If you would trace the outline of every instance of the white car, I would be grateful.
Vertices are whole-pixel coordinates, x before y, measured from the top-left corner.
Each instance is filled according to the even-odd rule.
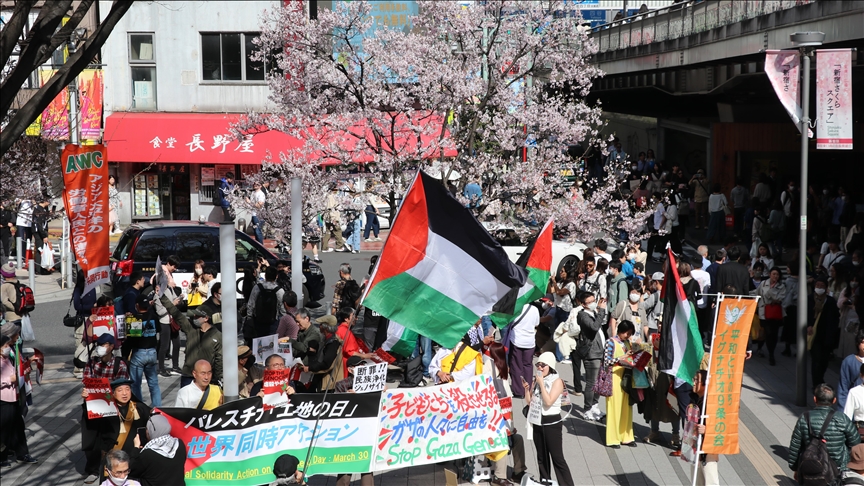
[[[497,241],[501,244],[511,261],[516,262],[528,247],[520,238],[515,230],[511,227],[498,226],[494,224],[484,223],[484,226]],[[570,242],[561,240],[553,239],[552,246],[552,268],[556,275],[565,264],[579,262],[582,258],[583,252],[588,246],[580,242]]]

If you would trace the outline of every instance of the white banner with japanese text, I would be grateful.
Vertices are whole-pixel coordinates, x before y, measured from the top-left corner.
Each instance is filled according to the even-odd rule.
[[[816,88],[817,114],[816,118],[817,130],[817,149],[853,150],[852,88],[852,76],[851,72],[852,64],[851,49],[827,49],[816,51],[817,65],[817,83]]]
[[[798,51],[786,50],[766,50],[765,71],[781,103],[800,132],[800,128],[802,112],[799,82],[800,84],[800,55]],[[812,131],[808,130],[808,136],[812,138]]]

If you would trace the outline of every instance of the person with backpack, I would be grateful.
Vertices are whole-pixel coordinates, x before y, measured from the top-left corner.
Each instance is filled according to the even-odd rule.
[[[340,280],[334,285],[334,295],[331,307],[331,313],[334,314],[343,307],[356,307],[357,301],[361,296],[359,284],[351,277],[352,267],[347,263],[341,263],[339,269]]]
[[[28,286],[22,283],[17,279],[15,269],[10,262],[0,267],[0,273],[5,281],[0,288],[0,300],[2,300],[4,315],[6,321],[21,326],[21,321],[23,316],[27,315],[35,309],[35,298],[32,289]]]
[[[817,485],[833,484],[840,476],[840,471],[846,469],[850,458],[848,450],[861,442],[861,438],[855,425],[845,414],[834,409],[836,398],[834,389],[827,384],[823,383],[814,388],[814,398],[815,408],[807,411],[799,418],[794,428],[789,448],[788,464],[795,473],[795,479],[802,485]]]
[[[247,326],[244,330],[244,337],[247,337],[249,342],[254,338],[275,334],[277,323],[286,312],[283,302],[285,290],[277,284],[278,269],[268,266],[265,272],[265,281],[255,285],[251,292],[247,305]]]
[[[233,192],[235,187],[234,180],[234,176],[233,172],[227,172],[223,178],[220,181],[217,189],[214,193],[214,205],[219,207],[222,209],[224,221],[234,221],[234,211],[228,198]]]
[[[130,379],[130,373],[126,362],[122,358],[114,356],[114,350],[118,347],[115,338],[110,334],[106,333],[99,336],[95,344],[92,355],[84,368],[83,379],[94,378],[107,378],[110,382],[119,379]],[[85,484],[91,484],[97,480],[99,475],[102,457],[102,450],[95,446],[99,429],[104,419],[88,419],[86,404],[82,408],[83,415],[81,432],[82,448],[85,454]],[[80,396],[85,400],[89,395],[85,387],[83,388]]]

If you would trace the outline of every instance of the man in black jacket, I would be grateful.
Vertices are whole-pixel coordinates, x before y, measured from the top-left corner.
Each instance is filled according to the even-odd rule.
[[[815,280],[814,289],[814,294],[808,298],[808,325],[807,329],[808,345],[812,362],[811,370],[813,383],[817,385],[824,382],[824,375],[830,361],[832,350],[838,346],[840,334],[839,322],[840,318],[839,311],[836,300],[827,294],[827,280],[824,276]]]
[[[716,286],[712,284],[712,291],[721,291],[728,285],[732,285],[737,291],[737,295],[748,295],[751,285],[750,273],[746,266],[739,261],[742,255],[739,247],[736,245],[730,248],[727,253],[728,259],[727,263],[720,265],[716,274]]]
[[[15,225],[16,217],[14,211],[9,208],[9,203],[4,201],[0,207],[0,256],[7,260],[11,252],[12,242],[12,229]]]

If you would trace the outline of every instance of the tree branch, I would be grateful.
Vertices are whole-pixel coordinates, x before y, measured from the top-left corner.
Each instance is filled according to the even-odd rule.
[[[37,66],[45,63],[50,59],[54,51],[70,39],[71,34],[77,27],[95,0],[82,0],[78,6],[74,13],[63,27],[52,37],[51,42],[43,54],[42,58],[37,61]]]
[[[11,17],[4,27],[0,36],[0,66],[6,65],[21,35],[29,17],[29,12],[37,0],[24,0],[17,1]]]
[[[88,65],[92,59],[96,56],[116,25],[132,6],[133,1],[115,1],[105,19],[87,40],[82,48],[78,50],[30,100],[27,104],[12,117],[9,123],[0,135],[0,154],[4,154],[24,131],[64,88],[70,84]],[[8,106],[4,110],[8,110]]]

